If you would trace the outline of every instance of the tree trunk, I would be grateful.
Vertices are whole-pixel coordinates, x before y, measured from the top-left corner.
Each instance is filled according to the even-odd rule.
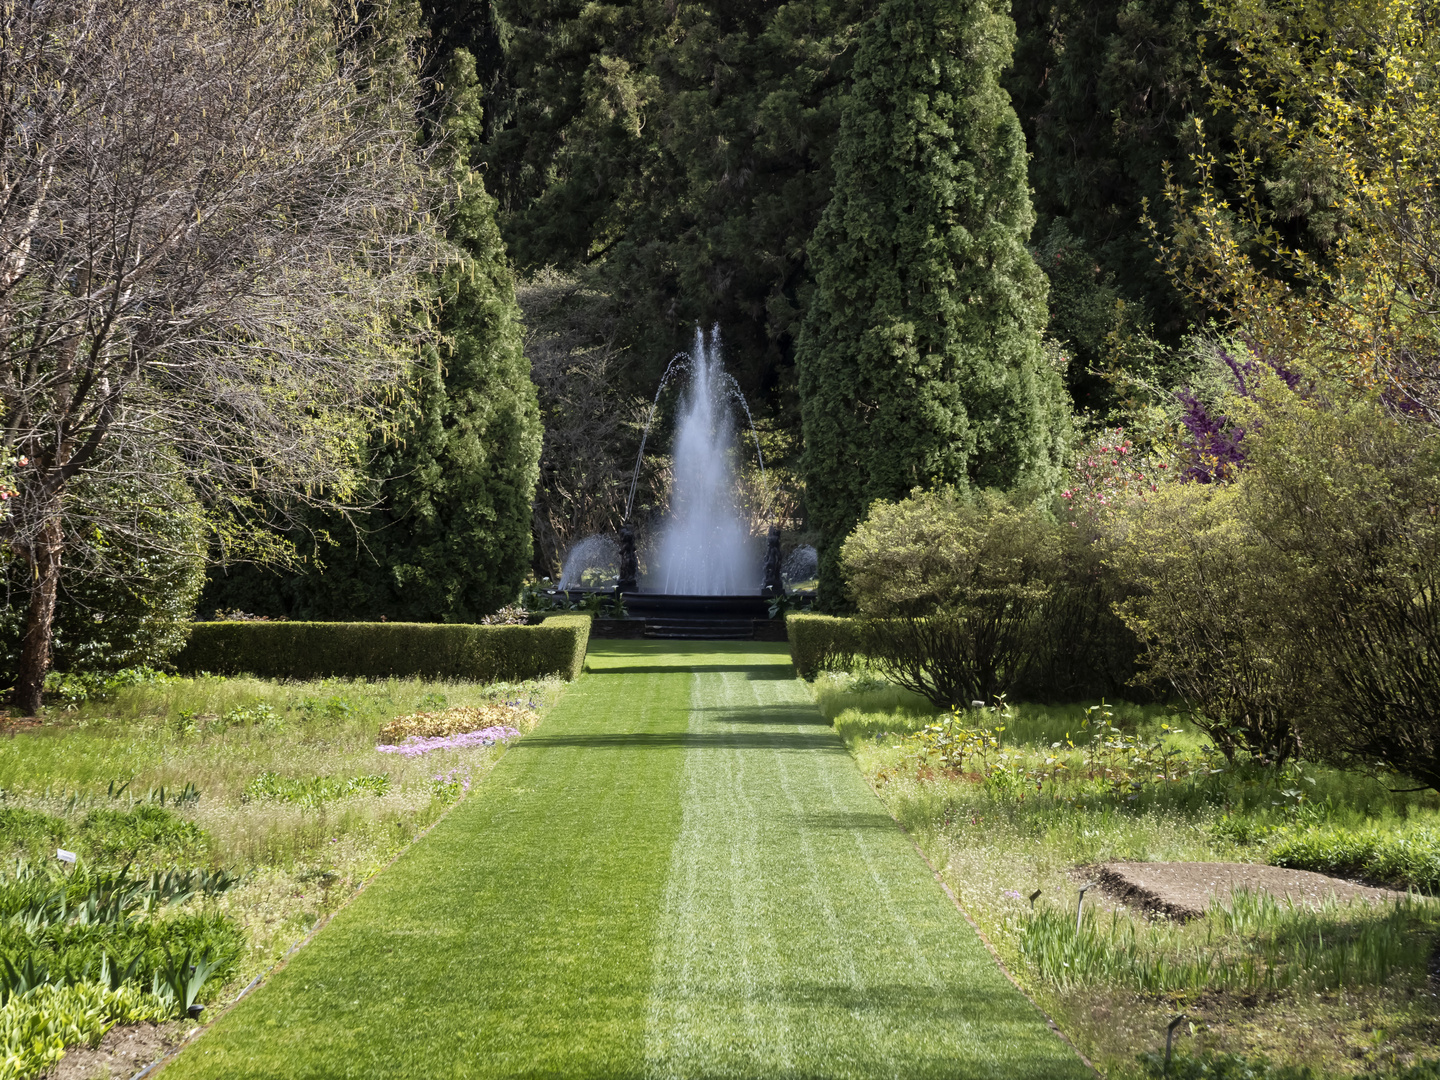
[[[13,693],[14,702],[26,715],[36,715],[40,710],[45,677],[49,669],[63,548],[63,539],[58,500],[46,509],[43,524],[29,550],[33,579],[19,664],[18,680]]]

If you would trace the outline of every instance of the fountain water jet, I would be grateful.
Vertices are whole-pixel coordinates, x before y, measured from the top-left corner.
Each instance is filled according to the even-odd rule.
[[[733,379],[723,371],[717,327],[708,337],[697,329],[694,349],[686,364],[690,378],[681,400],[672,455],[671,506],[656,549],[656,567],[647,582],[650,590],[671,594],[716,596],[754,594],[760,586],[756,552],[734,502],[734,424],[730,404],[739,394]]]

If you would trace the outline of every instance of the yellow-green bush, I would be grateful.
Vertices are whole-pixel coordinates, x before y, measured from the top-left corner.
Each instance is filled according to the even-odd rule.
[[[842,546],[841,561],[849,591],[859,610],[867,653],[888,679],[940,706],[961,705],[1013,691],[1034,659],[1038,640],[1035,629],[1050,601],[1062,558],[1055,521],[1037,507],[989,491],[967,492],[945,489],[915,493],[898,503],[876,502]]]
[[[11,996],[0,1009],[0,1080],[19,1080],[37,1075],[63,1058],[66,1046],[95,1044],[114,1024],[164,1020],[171,1010],[157,997],[127,986],[114,991],[98,985],[42,985],[26,993]]]
[[[585,658],[591,622],[589,615],[550,616],[537,626],[393,623],[219,622],[196,624],[188,644],[175,661],[181,672],[246,673],[269,678],[308,679],[327,677],[377,678],[416,676],[426,678],[483,681],[519,681],[557,675],[569,680],[579,675]]]
[[[793,613],[786,616],[786,628],[793,662],[798,675],[806,679],[813,679],[821,670],[846,669],[852,666],[855,658],[863,652],[858,625],[851,619],[821,615]]]

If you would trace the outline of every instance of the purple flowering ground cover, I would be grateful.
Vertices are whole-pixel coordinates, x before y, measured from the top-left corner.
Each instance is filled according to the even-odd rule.
[[[519,730],[511,726],[496,725],[470,732],[447,736],[409,736],[397,744],[376,744],[376,751],[397,754],[404,757],[418,757],[434,751],[480,748],[492,746],[499,742],[507,742],[520,736]]]
[[[535,732],[519,741],[443,822],[384,873],[281,971],[194,1042],[163,1072],[167,1080],[188,1077],[626,1077],[1077,1078],[1091,1074],[999,971],[916,852],[873,797],[840,741],[795,678],[783,644],[600,642],[592,649],[589,669]]]

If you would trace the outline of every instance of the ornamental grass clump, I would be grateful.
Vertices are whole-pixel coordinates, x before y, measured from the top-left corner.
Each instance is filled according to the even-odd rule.
[[[513,730],[520,717],[529,710],[523,704],[506,702],[472,706],[455,706],[439,712],[417,712],[400,717],[382,726],[378,735],[382,744],[395,744],[412,737],[426,738],[449,737],[495,728]]]

